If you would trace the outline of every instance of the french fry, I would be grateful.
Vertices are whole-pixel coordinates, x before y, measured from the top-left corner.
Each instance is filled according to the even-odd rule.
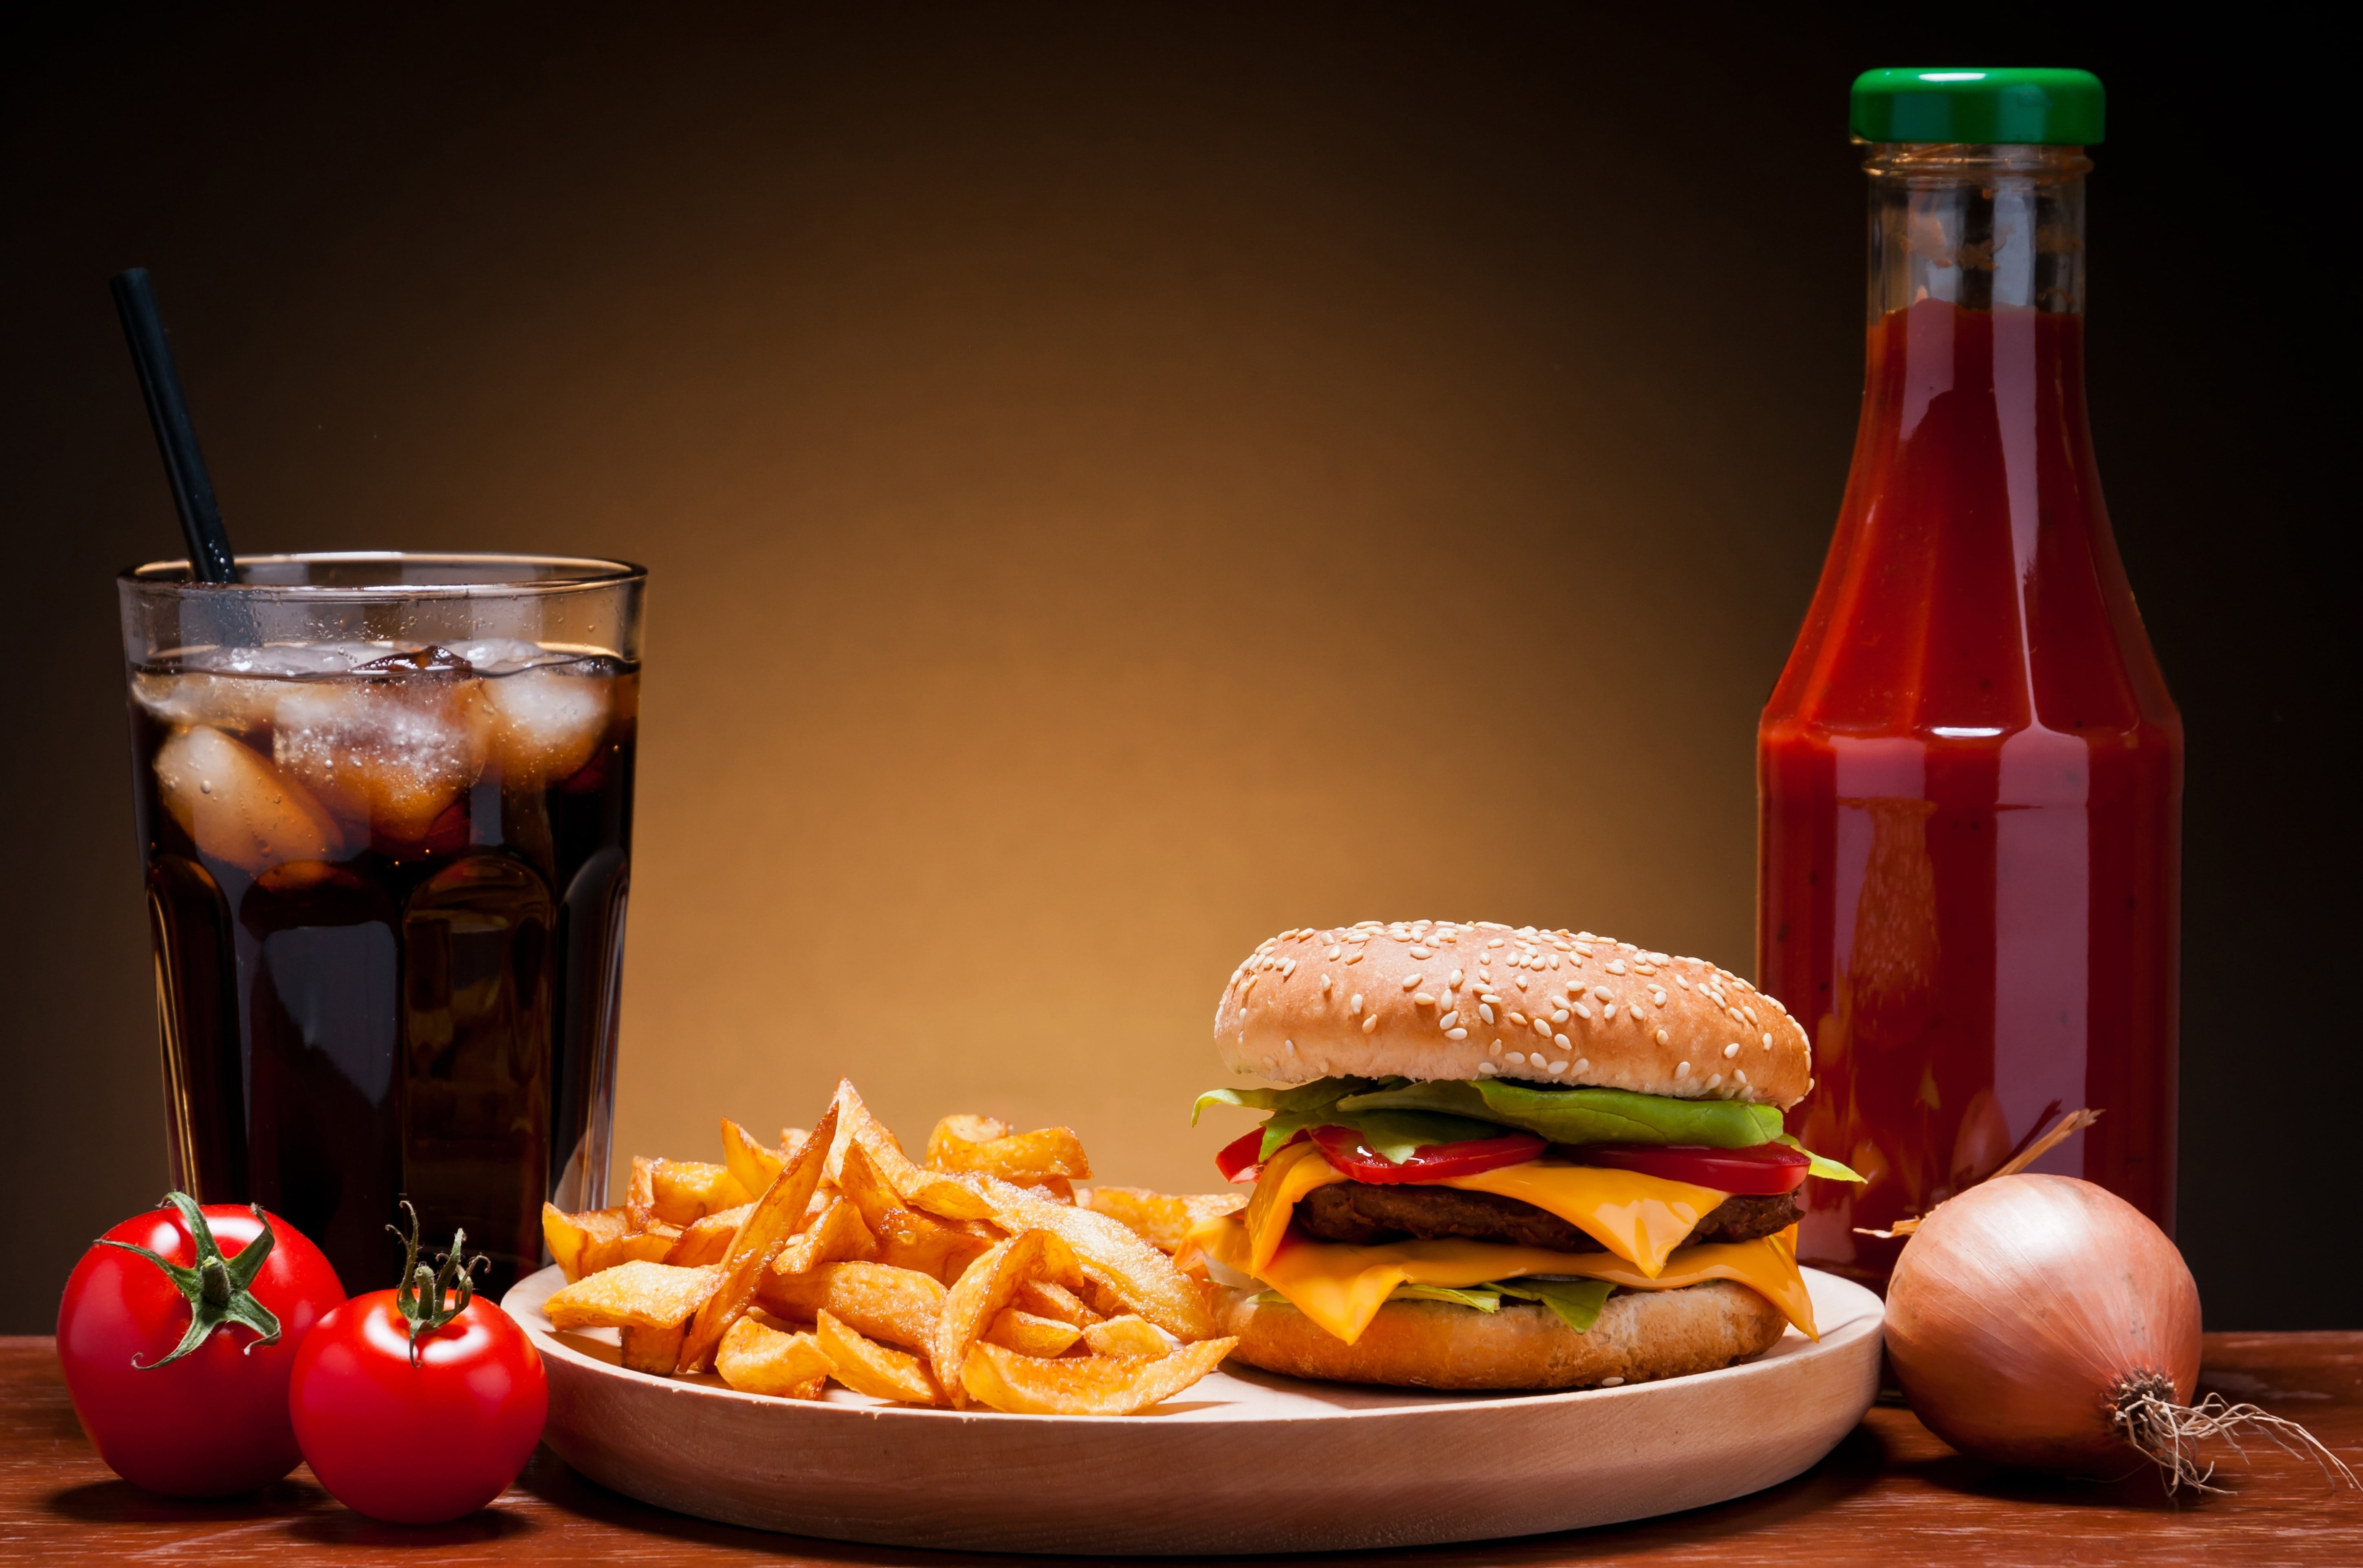
[[[1155,1328],[1137,1316],[1124,1316],[1092,1325],[1082,1330],[1082,1336],[1092,1354],[1123,1359],[1159,1359],[1170,1353],[1173,1347]]]
[[[736,1181],[727,1166],[697,1162],[679,1162],[660,1159],[651,1163],[651,1209],[656,1219],[677,1226],[686,1226],[705,1216],[753,1202],[753,1196]]]
[[[824,1158],[835,1129],[836,1107],[833,1104],[808,1140],[757,1202],[733,1240],[711,1295],[699,1310],[682,1348],[681,1371],[696,1372],[710,1362],[724,1335],[751,1304],[765,1271],[789,1238],[791,1224],[801,1218],[823,1174]]]
[[[712,1269],[674,1268],[658,1262],[632,1262],[590,1275],[550,1295],[542,1308],[555,1329],[567,1329],[593,1327],[675,1328],[691,1318],[706,1300],[716,1283]]]
[[[636,1155],[632,1158],[626,1206],[633,1233],[645,1232],[655,1222],[653,1182],[655,1161],[647,1157]]]
[[[725,1163],[734,1179],[749,1193],[761,1193],[776,1177],[783,1162],[781,1151],[765,1148],[735,1121],[724,1117],[720,1123]]]
[[[1070,1244],[1086,1277],[1104,1289],[1123,1306],[1182,1340],[1205,1340],[1214,1333],[1211,1304],[1205,1287],[1177,1271],[1170,1259],[1119,1221],[1104,1214],[1050,1202],[986,1174],[970,1173],[962,1177],[995,1206],[995,1222],[1014,1233],[1037,1228],[1053,1233]],[[946,1367],[938,1363],[938,1381],[946,1381]]]
[[[1152,1360],[1090,1356],[1052,1360],[1025,1356],[989,1341],[972,1344],[963,1363],[962,1390],[966,1396],[997,1410],[1025,1414],[1126,1415],[1152,1406],[1193,1385],[1215,1368],[1237,1343],[1234,1339],[1214,1339],[1183,1345],[1170,1354]]]
[[[620,1330],[621,1363],[627,1369],[669,1377],[673,1372],[685,1329],[685,1320],[668,1329],[624,1325]]]
[[[827,1263],[851,1260],[867,1260],[877,1256],[878,1244],[851,1201],[840,1196],[829,1199],[826,1207],[800,1233],[792,1237],[774,1258],[768,1272],[779,1275],[803,1274]]]
[[[904,1211],[898,1194],[884,1180],[868,1151],[858,1140],[847,1143],[836,1179],[840,1192],[860,1212],[862,1220],[873,1235],[881,1229],[887,1214]]]
[[[740,1318],[724,1333],[715,1354],[715,1368],[727,1385],[742,1392],[804,1399],[816,1398],[835,1365],[813,1333],[784,1333],[750,1318]]]
[[[1048,1230],[1029,1229],[991,1248],[962,1273],[948,1293],[927,1351],[937,1380],[955,1407],[963,1407],[968,1401],[961,1376],[970,1351],[1026,1278],[1048,1278],[1059,1283],[1080,1282],[1076,1256],[1062,1239]]]
[[[976,1190],[955,1176],[931,1171],[917,1171],[910,1186],[900,1189],[904,1201],[913,1208],[950,1220],[983,1220],[991,1218],[992,1207]]]
[[[971,1144],[991,1142],[1009,1135],[1013,1129],[1007,1122],[993,1118],[967,1114],[956,1113],[941,1118],[930,1134],[925,1158],[926,1168],[936,1172],[963,1168],[942,1163],[940,1151],[948,1140]]]
[[[749,1204],[700,1218],[683,1229],[661,1261],[676,1266],[700,1266],[723,1261],[730,1242],[752,1207]]]
[[[919,1357],[876,1343],[857,1331],[825,1308],[817,1313],[815,1337],[831,1362],[835,1378],[850,1389],[871,1397],[929,1406],[940,1406],[944,1399],[925,1362]]]
[[[1084,1331],[1071,1324],[1050,1318],[1038,1317],[1011,1306],[997,1314],[982,1337],[984,1341],[1004,1346],[1024,1355],[1047,1358],[1061,1355],[1081,1339]]]
[[[828,1263],[805,1273],[789,1275],[773,1273],[765,1279],[760,1297],[764,1308],[790,1318],[814,1318],[826,1311],[866,1335],[923,1351],[931,1345],[947,1294],[943,1284],[927,1273],[873,1262]]]
[[[1177,1254],[1186,1241],[1188,1231],[1197,1224],[1233,1213],[1246,1207],[1245,1195],[1227,1194],[1173,1195],[1132,1186],[1095,1186],[1077,1200],[1082,1207],[1115,1218],[1169,1254]]]
[[[827,1177],[840,1184],[845,1148],[858,1142],[869,1155],[877,1173],[898,1194],[915,1184],[920,1172],[905,1156],[891,1132],[871,1115],[849,1079],[841,1079],[830,1108],[840,1115],[831,1135],[826,1171]]]
[[[909,1210],[897,1210],[884,1219],[878,1240],[878,1261],[929,1273],[947,1283],[958,1280],[993,1243],[961,1229]]]
[[[658,1224],[645,1230],[618,1236],[610,1240],[594,1239],[585,1243],[582,1259],[582,1271],[584,1278],[631,1262],[664,1262],[681,1232],[674,1227]]]
[[[947,1131],[940,1122],[927,1150],[930,1165],[944,1172],[984,1173],[1023,1186],[1090,1177],[1090,1167],[1080,1139],[1071,1128],[1054,1127],[976,1143]]]
[[[584,1251],[594,1240],[611,1241],[627,1234],[631,1226],[627,1212],[622,1207],[568,1214],[545,1202],[542,1212],[544,1242],[570,1284],[580,1279],[586,1271],[582,1266]]]
[[[1045,1280],[1027,1280],[1020,1285],[1015,1304],[1030,1313],[1085,1329],[1106,1320],[1105,1317],[1086,1304],[1073,1292]]]

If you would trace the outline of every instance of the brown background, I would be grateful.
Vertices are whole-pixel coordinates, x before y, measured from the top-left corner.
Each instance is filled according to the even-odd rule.
[[[167,495],[104,284],[122,266],[151,267],[239,548],[502,548],[624,554],[654,569],[618,1146],[710,1158],[716,1117],[806,1121],[843,1071],[908,1135],[953,1107],[1078,1126],[1108,1176],[1201,1187],[1222,1129],[1185,1127],[1189,1096],[1217,1079],[1206,1026],[1224,975],[1259,938],[1286,925],[1428,915],[1584,926],[1747,967],[1752,950],[1752,725],[1804,607],[1843,481],[1859,381],[1861,180],[1843,134],[1846,82],[1866,65],[2027,53],[2008,39],[1696,12],[1650,26],[1565,8],[1455,6],[448,9],[35,11],[9,39],[0,239],[0,460],[15,627],[0,1143],[16,1223],[0,1329],[39,1329],[80,1246],[163,1187],[160,1095],[127,795],[111,572],[178,549]],[[2333,588],[2309,554],[2342,516],[2287,260],[2304,251],[2297,173],[2261,156],[2271,98],[2223,37],[2147,55],[2069,16],[2040,53],[2102,71],[2113,98],[2093,197],[2092,395],[2124,552],[2191,728],[2188,919],[2212,957],[2187,975],[2183,1235],[2218,1329],[2354,1324],[2352,1255],[2317,1249],[2347,1133],[2352,851],[2332,773]]]

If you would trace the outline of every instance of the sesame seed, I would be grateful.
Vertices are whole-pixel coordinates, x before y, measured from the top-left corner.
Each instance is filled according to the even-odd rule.
[[[1451,973],[1449,983],[1450,988],[1457,989],[1460,987],[1463,982],[1464,971],[1456,968]]]
[[[1512,1065],[1525,1065],[1525,1058],[1523,1052],[1517,1051],[1510,1051],[1506,1059]]]
[[[1250,975],[1240,989],[1240,995],[1243,1000],[1253,988],[1260,975]]]
[[[1438,1019],[1438,1026],[1449,1031],[1459,1017],[1458,1009],[1445,1012]]]
[[[1735,1042],[1727,1045],[1723,1053],[1724,1057],[1727,1060],[1735,1057],[1739,1053],[1740,1046]]]
[[[1569,1008],[1563,1006],[1554,1009],[1550,1020],[1555,1024],[1564,1024],[1569,1019],[1570,1014]]]
[[[1749,1082],[1744,1070],[1735,1068],[1735,1076],[1739,1084],[1745,1085]]]
[[[1602,1011],[1602,1016],[1603,1022],[1612,1021],[1616,1015],[1616,1006],[1613,1003],[1603,1005]]]
[[[1711,1090],[1719,1086],[1722,1081],[1722,1074],[1718,1073],[1711,1075],[1706,1082],[1705,1087]]]
[[[1416,959],[1425,959],[1432,955],[1432,950],[1423,946],[1414,946],[1410,950],[1411,955]]]
[[[1686,990],[1690,988],[1690,983],[1686,978],[1678,973],[1674,977],[1676,984]]]
[[[1326,951],[1326,957],[1331,961],[1337,961],[1340,956],[1342,950],[1340,945],[1333,942]]]
[[[1614,1002],[1614,994],[1604,986],[1594,986],[1591,992],[1594,999],[1605,1003]]]
[[[1555,1075],[1561,1073],[1567,1069],[1569,1062],[1565,1060],[1559,1060],[1548,1064],[1547,1071]]]
[[[1580,1073],[1589,1070],[1590,1066],[1588,1058],[1578,1060],[1574,1065],[1574,1070]]]
[[[1552,1034],[1548,1020],[1538,1018],[1531,1020],[1531,1029],[1547,1039]],[[1518,1016],[1514,1014],[1513,1017],[1514,1020]]]
[[[1292,958],[1284,961],[1280,966],[1282,979],[1291,978],[1297,965],[1295,959]]]
[[[1567,1036],[1563,1034],[1554,1034],[1553,1039],[1553,1043],[1562,1050],[1571,1049],[1571,1043]]]
[[[1436,1005],[1437,998],[1429,993],[1421,992],[1414,995],[1413,998],[1416,1006],[1426,1006]]]
[[[1496,1021],[1494,1012],[1490,1001],[1481,1003],[1479,1009],[1480,1015],[1488,1025],[1492,1024]]]
[[[1348,956],[1342,961],[1348,965],[1360,962],[1364,955],[1363,951],[1359,949]]]
[[[1688,1076],[1691,1065],[1686,1060],[1678,1064],[1677,1073],[1677,1078]]]
[[[1379,1020],[1378,1015],[1374,1012],[1365,1019],[1361,1031],[1367,1034],[1374,1031]]]
[[[1497,949],[1502,947],[1505,944],[1502,939],[1492,939],[1487,942],[1488,949]]]
[[[1489,1076],[1496,1074],[1498,1071],[1494,1064],[1489,1062],[1481,1061],[1477,1065],[1477,1073],[1479,1076]]]
[[[1622,974],[1626,973],[1626,965],[1620,960],[1613,960],[1605,966],[1611,973]]]
[[[1363,1006],[1363,996],[1359,994],[1353,994],[1350,998],[1348,1010],[1350,1015],[1359,1014]]]
[[[1656,1033],[1656,1042],[1661,1046],[1669,1045],[1670,1041],[1670,1031],[1661,1028]]]
[[[1420,982],[1422,978],[1419,974],[1414,973],[1405,977],[1402,983],[1402,989],[1408,991],[1416,986]]]
[[[1588,1021],[1592,1018],[1592,1011],[1588,1006],[1581,1002],[1574,1002],[1572,1006],[1572,1011],[1579,1017]]]
[[[1610,1376],[1601,1380],[1599,1386],[1606,1389],[1622,1385],[1625,1380],[1621,1376]]]
[[[1296,1049],[1292,1039],[1283,1040],[1284,1048],[1289,1054],[1294,1054]]]
[[[1466,1040],[1469,1032],[1466,1029],[1455,1028],[1445,1031],[1447,1038],[1455,1040]]]
[[[1762,1048],[1769,1051],[1773,1047],[1772,1036],[1768,1032],[1761,1037]]]
[[[1490,1050],[1494,1052],[1498,1052],[1501,1049],[1503,1042],[1497,1038],[1492,1044]]]
[[[1331,976],[1325,973],[1321,977],[1320,988],[1323,994],[1326,995],[1332,989],[1333,981]]]

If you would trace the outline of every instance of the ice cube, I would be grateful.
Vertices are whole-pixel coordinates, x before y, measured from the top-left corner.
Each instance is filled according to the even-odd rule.
[[[178,730],[161,746],[153,764],[164,809],[191,836],[202,855],[255,874],[285,862],[326,860],[340,851],[342,837],[332,817],[308,791],[284,775],[259,753],[212,727],[199,725]]]
[[[437,673],[288,683],[274,712],[274,758],[283,772],[306,785],[342,821],[399,842],[425,840],[438,817],[473,784],[484,766],[493,718],[479,679]]]
[[[490,638],[449,644],[450,651],[484,674],[509,674],[533,667],[572,662],[580,654],[547,649],[533,641],[505,638]]]
[[[285,689],[283,683],[204,672],[169,673],[138,671],[131,677],[132,696],[141,706],[162,722],[177,726],[203,725],[248,733],[269,722],[277,701]]]
[[[485,681],[483,689],[494,711],[493,756],[505,784],[532,788],[567,778],[586,765],[606,729],[613,681],[606,676],[553,669],[530,669]]]

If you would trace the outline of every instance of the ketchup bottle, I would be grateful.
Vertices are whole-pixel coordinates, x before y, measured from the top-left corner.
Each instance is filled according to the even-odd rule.
[[[1918,1214],[1987,1175],[2080,1106],[2104,1115],[2032,1168],[2085,1177],[2124,1197],[2171,1234],[2174,1220],[2181,727],[2120,564],[2092,459],[2083,379],[2085,147],[2102,139],[2102,84],[2081,71],[1871,71],[1854,84],[1852,124],[1871,176],[1867,374],[1852,466],[1835,535],[1803,627],[1759,725],[1759,982],[1809,1027],[1818,1082],[1790,1129],[1869,1179],[1865,1186],[1815,1180],[1799,1240],[1803,1261],[1881,1288],[1903,1243],[1859,1234]]]

